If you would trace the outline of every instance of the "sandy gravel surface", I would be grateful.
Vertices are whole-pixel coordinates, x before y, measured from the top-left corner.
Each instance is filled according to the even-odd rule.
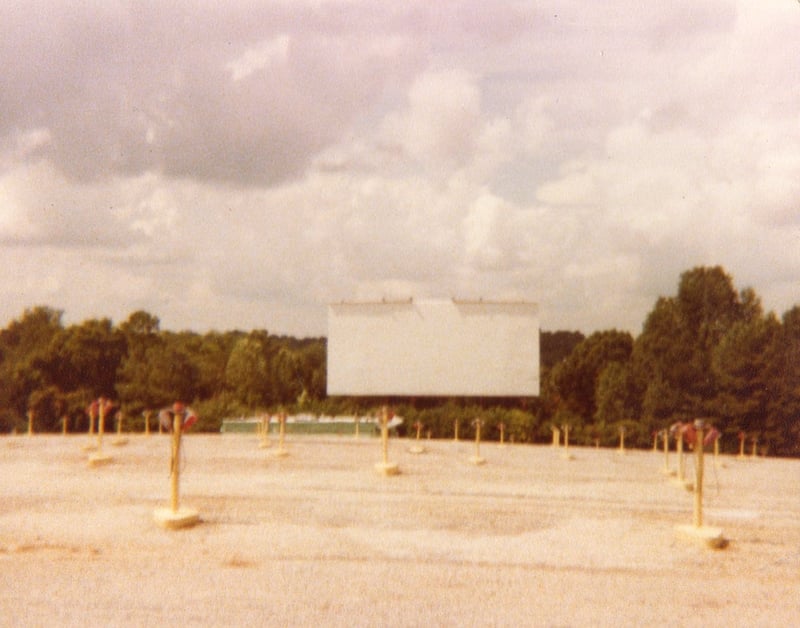
[[[189,435],[184,438],[180,505],[199,510],[202,523],[191,529],[167,532],[153,523],[154,509],[169,505],[169,437],[135,435],[124,447],[114,447],[108,435],[102,449],[113,456],[112,464],[92,469],[87,465],[86,435],[0,437],[0,626],[241,626],[251,624],[277,626],[791,626],[800,623],[800,460],[719,458],[719,468],[707,457],[705,523],[721,527],[731,544],[724,550],[708,550],[677,538],[675,526],[692,522],[692,494],[662,475],[663,453],[571,448],[573,461],[548,446],[482,444],[483,467],[470,464],[474,442],[425,441],[426,453],[409,453],[413,441],[392,439],[388,456],[403,472],[394,478],[377,475],[373,465],[380,460],[380,441],[372,438],[294,436],[287,441],[290,456],[275,458],[276,445],[262,450],[253,435]],[[687,474],[693,474],[693,461],[687,458]]]

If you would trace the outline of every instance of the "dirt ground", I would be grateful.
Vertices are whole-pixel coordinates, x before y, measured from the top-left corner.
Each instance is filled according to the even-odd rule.
[[[154,524],[154,509],[169,505],[169,436],[130,435],[127,446],[112,446],[113,435],[106,435],[102,450],[114,457],[107,466],[89,467],[84,446],[89,435],[28,435],[0,437],[0,625],[9,626],[462,626],[791,626],[800,621],[800,460],[706,458],[704,523],[720,527],[730,544],[723,550],[709,550],[677,537],[675,526],[692,523],[693,496],[666,478],[663,453],[570,448],[571,461],[551,446],[481,444],[485,465],[473,465],[474,442],[424,441],[425,453],[411,454],[412,441],[391,439],[388,459],[399,464],[400,475],[384,478],[373,467],[382,457],[378,438],[295,436],[287,438],[288,457],[276,458],[277,443],[263,450],[254,435],[187,435],[183,441],[180,505],[198,510],[202,521],[193,528],[169,531]],[[694,477],[693,458],[686,457],[687,477]]]

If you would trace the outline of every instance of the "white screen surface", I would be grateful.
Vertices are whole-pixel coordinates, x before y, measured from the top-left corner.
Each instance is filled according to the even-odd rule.
[[[399,302],[349,303],[331,304],[328,309],[327,392],[331,395],[390,396],[535,396],[539,394],[539,332],[538,305],[529,302],[439,301],[409,301]]]

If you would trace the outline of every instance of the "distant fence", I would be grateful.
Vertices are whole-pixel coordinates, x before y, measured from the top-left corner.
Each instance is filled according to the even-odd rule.
[[[291,416],[287,418],[285,429],[287,434],[317,434],[356,435],[356,422],[354,417],[325,417]],[[222,433],[257,433],[261,422],[261,417],[250,417],[246,418],[237,418],[223,419],[220,431]],[[379,428],[373,419],[366,417],[358,421],[358,429],[360,434],[366,436],[374,436],[379,434]],[[278,420],[276,416],[272,416],[270,422],[270,432],[277,433]]]

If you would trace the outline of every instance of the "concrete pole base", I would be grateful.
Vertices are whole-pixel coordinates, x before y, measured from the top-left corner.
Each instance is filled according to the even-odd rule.
[[[694,490],[694,483],[685,479],[680,479],[677,475],[669,480],[673,485],[691,492]]]
[[[417,445],[413,445],[408,449],[409,453],[416,454],[420,454],[425,452],[426,450],[423,446]]]
[[[95,452],[97,453],[90,454],[88,458],[88,463],[90,467],[102,466],[110,463],[113,461],[113,457],[109,454],[101,452]]]
[[[374,467],[376,471],[385,476],[398,475],[400,472],[398,465],[395,463],[386,462],[388,463],[376,463]]]
[[[196,510],[185,508],[180,508],[176,511],[166,507],[158,508],[154,511],[154,520],[156,524],[165,529],[178,529],[195,525],[199,522],[199,515]]]
[[[665,467],[661,469],[662,474],[669,476],[675,476],[678,474],[677,473],[674,469],[670,469],[670,468]]]
[[[289,456],[289,452],[286,448],[281,447],[279,448],[273,452],[273,456],[280,458]]]
[[[128,444],[129,440],[130,439],[123,437],[119,437],[121,438],[116,438],[112,441],[112,445],[115,446],[123,446]]]
[[[565,452],[561,454],[561,458],[565,460],[574,460],[575,458],[573,454],[566,452]]]
[[[486,459],[480,456],[475,455],[470,457],[469,461],[473,464],[478,465],[482,465],[486,463]]]
[[[684,540],[692,542],[714,549],[721,549],[727,547],[728,541],[723,535],[721,528],[706,526],[680,525],[675,528],[677,536]]]

